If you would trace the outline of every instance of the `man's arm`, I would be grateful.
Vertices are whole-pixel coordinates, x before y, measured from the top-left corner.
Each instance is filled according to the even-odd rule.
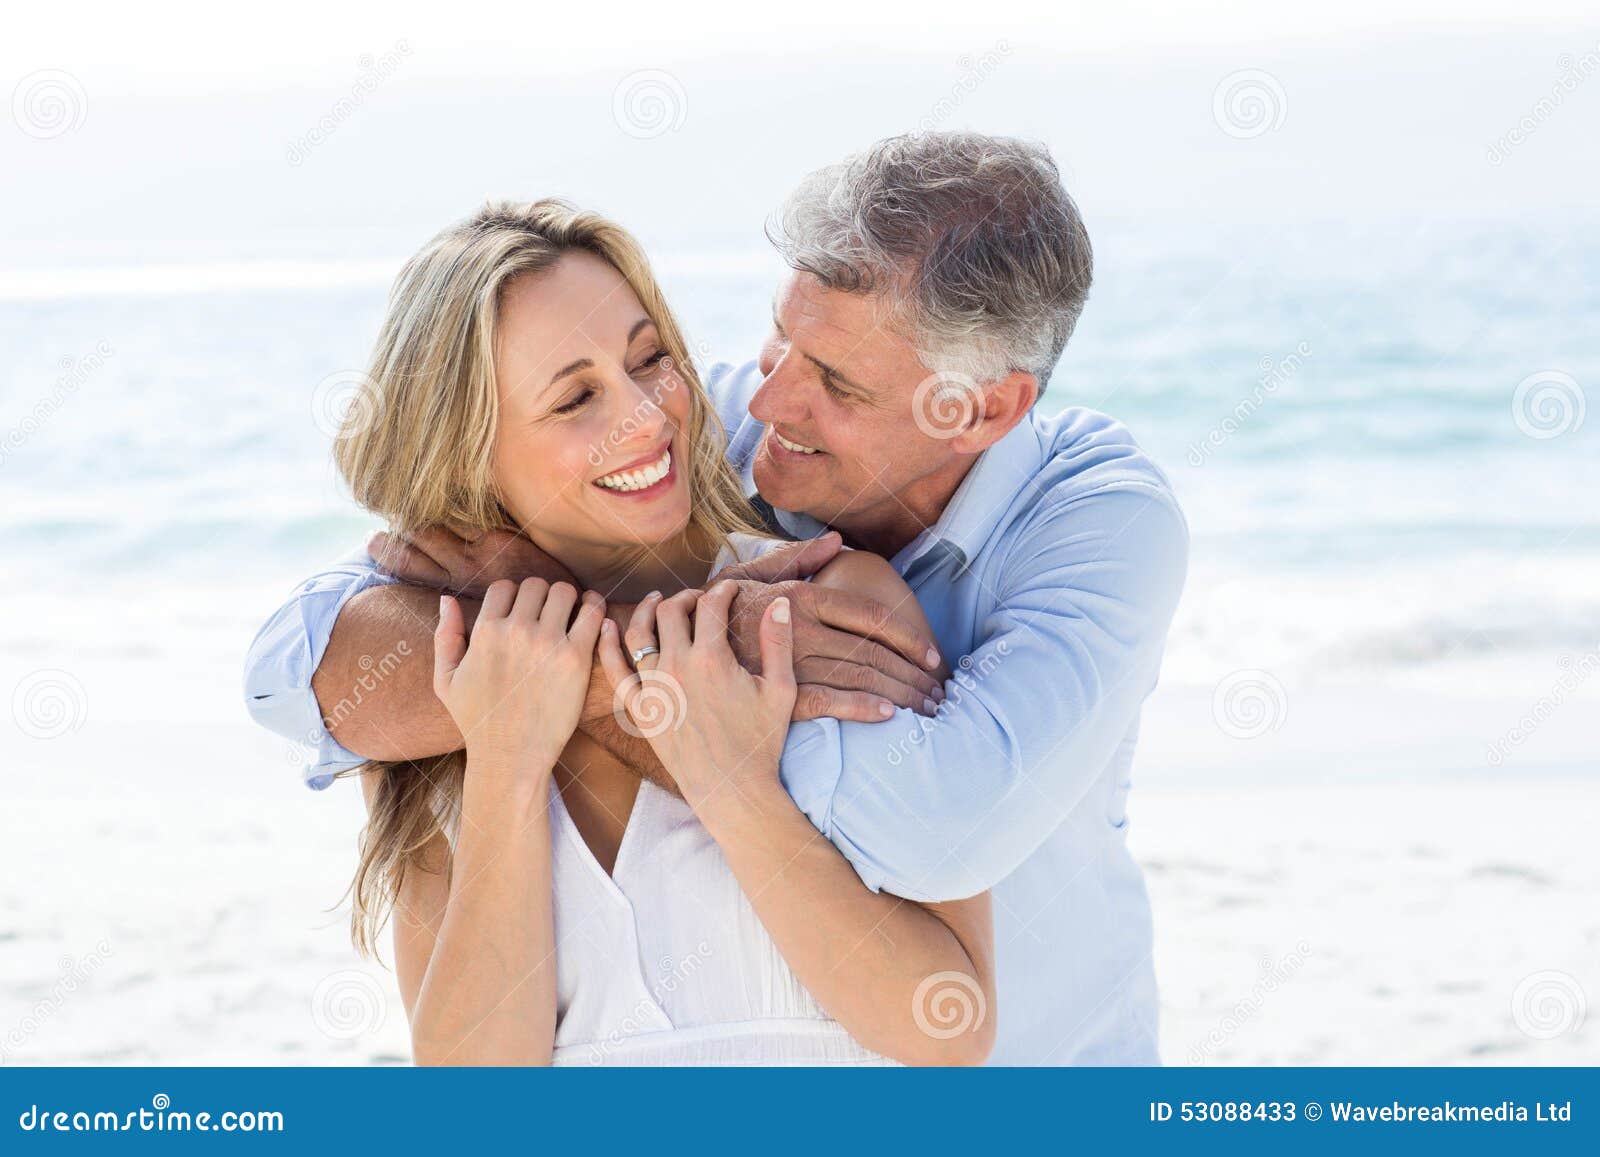
[[[815,825],[848,856],[866,883],[915,900],[951,901],[990,889],[1024,862],[1087,794],[1127,735],[1158,673],[1166,633],[1181,590],[1187,564],[1187,529],[1169,495],[1130,487],[1100,492],[1041,509],[1009,552],[995,579],[996,607],[985,621],[979,646],[960,663],[935,720],[922,720],[902,710],[892,722],[876,727],[822,720],[792,727],[782,763],[782,782]]]
[[[472,593],[499,577],[518,579],[534,574],[560,582],[565,571],[543,574],[540,567],[560,567],[519,536],[486,537],[457,550],[455,537],[430,539],[428,552],[381,534],[363,554],[309,580],[269,621],[253,642],[246,664],[246,701],[256,721],[286,737],[318,748],[309,776],[312,786],[326,787],[338,771],[371,759],[421,758],[458,749],[462,737],[431,688],[432,640],[438,614],[438,590],[384,576],[374,559],[457,593],[469,618],[477,613]],[[795,597],[797,650],[805,649],[820,678],[836,680],[808,698],[814,708],[849,718],[878,719],[880,705],[922,703],[932,681],[884,644],[918,655],[931,643],[922,633],[841,592],[810,592]],[[584,711],[583,730],[642,777],[671,787],[647,742],[626,732],[614,716],[611,691],[597,665]],[[782,584],[811,573],[838,552],[838,541],[795,544],[739,569],[754,602],[766,597],[768,583]],[[633,606],[613,603],[607,613],[625,623]],[[883,642],[854,636],[842,629],[851,622]],[[870,666],[893,664],[890,674]]]

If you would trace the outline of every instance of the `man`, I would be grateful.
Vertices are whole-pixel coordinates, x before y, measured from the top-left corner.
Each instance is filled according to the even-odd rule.
[[[746,568],[738,601],[747,622],[778,592],[795,595],[799,677],[808,687],[781,761],[784,787],[871,887],[918,900],[950,900],[992,889],[998,958],[999,1033],[991,1064],[1156,1064],[1156,1006],[1148,897],[1124,842],[1130,772],[1141,704],[1156,682],[1165,635],[1186,574],[1188,531],[1166,480],[1117,422],[1079,407],[1041,418],[1034,406],[1080,315],[1090,286],[1091,252],[1084,226],[1046,151],[1029,143],[963,132],[895,138],[805,179],[776,219],[772,237],[792,269],[773,302],[773,327],[756,364],[713,369],[709,384],[730,435],[729,452],[759,510],[786,536],[809,541],[830,531],[889,560],[909,583],[938,637],[934,655],[882,608],[822,600],[797,581],[837,549],[833,540],[796,548],[766,569]],[[386,585],[369,559],[314,577],[265,627],[250,655],[246,693],[258,721],[319,746],[314,784],[362,758],[416,758],[452,749],[459,737],[412,662],[373,687],[370,655],[429,651],[435,594],[419,587]],[[550,567],[529,544],[507,539],[467,545],[442,532],[412,544],[379,542],[394,570],[421,583],[468,589]],[[584,726],[606,727],[609,704],[599,683]],[[956,661],[940,695],[925,679],[942,654]],[[357,685],[368,689],[358,710],[342,710]],[[930,1006],[928,1031],[951,1031]]]

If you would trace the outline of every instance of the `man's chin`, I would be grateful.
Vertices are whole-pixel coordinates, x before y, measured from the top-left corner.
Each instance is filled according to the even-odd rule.
[[[805,512],[807,496],[794,478],[790,475],[763,450],[754,463],[752,475],[756,487],[761,497],[776,509],[798,512]]]

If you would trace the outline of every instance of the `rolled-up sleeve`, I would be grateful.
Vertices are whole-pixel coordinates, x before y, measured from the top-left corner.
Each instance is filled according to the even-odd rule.
[[[1156,683],[1165,638],[1187,571],[1188,529],[1169,493],[1129,486],[1042,504],[1002,547],[1004,561],[984,578],[994,595],[973,651],[962,659],[936,717],[926,720],[904,709],[883,725],[824,720],[796,724],[791,730],[780,768],[784,786],[816,826],[849,858],[866,885],[917,900],[953,900],[988,890],[1022,864],[1088,794],[1134,726],[1142,702]]]
[[[327,730],[311,682],[327,647],[335,622],[346,603],[366,588],[395,581],[379,572],[363,550],[307,580],[274,612],[256,636],[247,653],[244,672],[245,706],[256,723],[312,752],[303,773],[308,786],[320,790],[330,785],[338,772],[366,761],[337,742]]]

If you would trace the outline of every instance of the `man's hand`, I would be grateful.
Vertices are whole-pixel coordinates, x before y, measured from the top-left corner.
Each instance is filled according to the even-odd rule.
[[[528,577],[542,578],[549,583],[566,582],[575,586],[579,585],[567,569],[521,534],[492,530],[471,541],[444,527],[429,527],[409,536],[379,532],[370,539],[366,548],[380,570],[405,582],[480,599],[492,583],[502,579],[517,583]]]
[[[761,670],[760,624],[769,605],[780,596],[790,599],[795,676],[799,685],[794,717],[796,721],[826,716],[863,722],[881,722],[899,705],[930,716],[945,693],[936,672],[941,664],[933,640],[873,599],[804,582],[834,558],[842,545],[837,533],[777,549],[752,562],[724,568],[716,578],[736,580],[738,589],[729,623],[730,641],[737,659],[749,671]]]

